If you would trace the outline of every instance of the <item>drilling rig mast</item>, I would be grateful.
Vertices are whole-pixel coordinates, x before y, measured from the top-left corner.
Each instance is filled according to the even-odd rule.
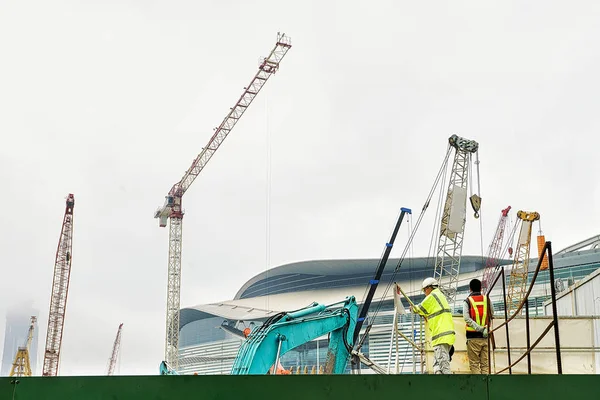
[[[182,219],[184,214],[182,206],[182,197],[209,161],[242,116],[267,81],[278,69],[281,61],[291,47],[290,38],[278,32],[277,41],[269,56],[261,60],[257,72],[236,103],[215,131],[208,143],[194,160],[192,164],[181,179],[171,188],[162,207],[155,212],[154,218],[159,218],[159,227],[166,227],[168,219],[170,224],[169,235],[168,280],[167,291],[165,355],[165,360],[174,370],[178,369],[179,316],[180,308],[181,264],[182,240]]]
[[[528,277],[528,269],[530,258],[530,250],[532,227],[533,222],[540,219],[540,214],[537,212],[532,212],[518,211],[517,216],[521,223],[521,227],[516,248],[514,262],[512,266],[508,281],[507,306],[507,310],[509,315],[513,313],[518,307],[523,299],[525,294]]]
[[[56,254],[48,323],[47,333],[42,376],[56,376],[58,372],[60,351],[62,342],[66,306],[71,269],[72,253],[73,224],[74,194],[68,194],[66,201],[66,205],[60,237]]]
[[[449,139],[449,145],[456,150],[449,180],[449,184],[441,221],[434,274],[434,278],[438,281],[440,289],[445,293],[449,306],[454,304],[458,284],[458,280],[463,243],[463,238],[466,215],[467,186],[471,164],[471,155],[478,152],[478,142],[462,138],[453,134]],[[481,198],[477,194],[470,197],[471,204],[475,212],[475,218],[479,217],[478,213],[480,206]]]
[[[37,319],[35,316],[32,316],[27,338],[25,346],[19,346],[9,374],[9,376],[15,376],[19,377],[24,376],[32,376],[32,371],[31,371],[29,350],[31,342],[33,338],[34,326]]]
[[[511,206],[508,206],[506,209],[502,210],[500,219],[498,223],[496,231],[488,250],[488,257],[486,260],[482,282],[482,291],[486,294],[488,286],[492,284],[498,264],[498,261],[501,256],[503,239],[508,216]]]
[[[114,372],[118,355],[120,349],[121,335],[123,324],[124,323],[121,323],[118,328],[117,334],[114,342],[110,360],[109,361],[108,371],[107,375],[111,376]]]

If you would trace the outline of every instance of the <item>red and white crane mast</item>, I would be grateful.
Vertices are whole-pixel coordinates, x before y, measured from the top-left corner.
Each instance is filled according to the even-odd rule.
[[[62,227],[55,259],[54,273],[51,297],[46,342],[42,375],[45,376],[56,376],[58,372],[60,352],[62,341],[66,307],[70,276],[72,257],[73,223],[74,199],[74,194],[68,194],[66,201],[66,205]]]
[[[113,375],[120,348],[121,339],[121,335],[123,324],[124,323],[121,323],[118,328],[117,334],[114,342],[111,357],[109,360],[108,373],[109,376]]]
[[[487,292],[488,286],[492,284],[495,274],[496,268],[498,265],[498,261],[501,256],[503,239],[509,212],[512,206],[509,206],[502,210],[495,234],[488,250],[488,257],[486,260],[482,282],[482,290],[485,294]]]
[[[281,61],[291,47],[291,39],[284,34],[278,33],[275,46],[267,57],[261,60],[258,71],[235,104],[219,126],[215,128],[215,132],[207,144],[193,162],[182,178],[170,189],[163,206],[155,212],[154,218],[159,218],[159,227],[166,227],[168,219],[170,223],[169,236],[169,245],[166,330],[165,347],[165,360],[173,369],[177,370],[178,364],[179,320],[181,271],[182,233],[182,219],[184,213],[182,207],[182,197],[209,161],[242,116],[267,81],[278,69]]]

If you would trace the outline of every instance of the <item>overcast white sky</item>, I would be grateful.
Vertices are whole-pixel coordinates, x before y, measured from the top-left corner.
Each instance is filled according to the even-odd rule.
[[[453,133],[479,141],[485,248],[490,241],[501,209],[510,204],[513,208],[540,211],[544,233],[557,249],[600,232],[599,143],[600,2],[594,1],[370,1],[51,1],[0,0],[0,209],[4,211],[0,238],[3,278],[0,282],[0,340],[3,336],[5,310],[20,301],[32,301],[40,310],[40,353],[44,347],[53,263],[67,193],[76,194],[73,264],[62,353],[61,375],[104,374],[118,324],[124,322],[120,374],[156,374],[163,356],[164,340],[168,230],[159,228],[153,214],[174,182],[178,181],[256,71],[259,57],[268,55],[279,30],[291,35],[293,46],[275,75],[184,198],[184,224],[182,306],[230,299],[244,282],[267,268],[289,262],[325,258],[379,257],[401,207],[421,208],[446,151],[447,139]],[[480,254],[480,232],[469,211],[464,254]],[[416,255],[427,255],[433,212],[417,236]],[[270,209],[267,205],[268,147],[271,153]],[[267,211],[270,215],[270,252],[266,232]],[[404,227],[398,244],[407,242]]]

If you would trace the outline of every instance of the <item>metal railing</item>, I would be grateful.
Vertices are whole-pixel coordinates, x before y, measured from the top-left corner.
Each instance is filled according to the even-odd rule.
[[[504,327],[506,331],[508,366],[495,374],[499,374],[507,370],[512,374],[512,368],[527,356],[528,374],[531,374],[531,352],[540,342],[553,327],[554,329],[556,354],[558,374],[562,374],[562,362],[561,357],[558,318],[556,303],[556,289],[554,283],[554,268],[551,241],[546,241],[543,248],[530,284],[526,293],[518,307],[510,317],[508,316],[506,294],[506,280],[504,267],[500,267],[500,273],[498,273],[489,288],[488,293],[492,291],[500,277],[502,277],[502,287],[504,302],[504,311],[505,321],[493,329],[489,331],[488,338],[488,350],[493,342],[493,333]],[[552,314],[552,320],[536,341],[531,345],[530,329],[529,308],[528,302],[529,297],[544,261],[547,256],[550,279]],[[526,334],[527,350],[513,364],[511,361],[511,350],[510,343],[509,324],[521,311],[525,306],[525,314]],[[488,351],[488,365],[491,365],[491,351]]]

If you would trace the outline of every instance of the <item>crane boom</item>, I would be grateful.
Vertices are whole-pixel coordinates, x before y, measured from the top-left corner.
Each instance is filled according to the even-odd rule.
[[[33,338],[34,327],[37,320],[36,316],[32,316],[25,345],[23,346],[19,346],[16,354],[10,371],[9,376],[15,376],[19,377],[24,376],[32,376],[32,372],[30,363],[30,359],[29,350],[31,342]]]
[[[154,218],[159,218],[159,227],[166,227],[168,219],[170,224],[169,231],[169,246],[166,321],[165,354],[165,360],[174,370],[178,368],[179,317],[180,299],[182,235],[182,220],[183,216],[182,197],[207,164],[242,116],[270,77],[278,70],[281,61],[291,47],[290,38],[278,32],[276,44],[269,55],[261,60],[257,72],[238,100],[217,128],[208,143],[194,160],[184,175],[177,183],[173,185],[165,199],[164,205],[155,212]]]
[[[120,349],[121,335],[123,324],[124,323],[121,323],[118,328],[117,334],[114,342],[110,360],[109,361],[108,371],[107,375],[111,376],[114,372],[118,355]]]
[[[453,134],[449,139],[449,143],[455,150],[455,155],[450,175],[447,194],[442,216],[436,256],[436,262],[434,272],[434,278],[438,280],[441,289],[446,295],[449,304],[453,306],[457,289],[463,243],[464,228],[466,215],[467,184],[470,167],[471,154],[478,152],[478,142],[462,138]],[[479,196],[473,195],[470,199],[475,212],[475,217],[478,217],[477,211],[479,210],[480,200]]]
[[[521,227],[519,236],[517,240],[517,247],[515,253],[514,262],[512,266],[508,281],[507,306],[507,311],[510,314],[517,309],[523,299],[525,293],[528,276],[528,272],[532,226],[533,222],[540,219],[540,214],[537,212],[528,212],[519,210],[517,214],[518,219],[521,220]]]
[[[482,281],[482,290],[486,293],[488,287],[493,281],[498,261],[500,258],[502,250],[502,245],[506,224],[511,206],[509,206],[503,210],[502,210],[495,234],[488,250],[488,257],[484,269],[484,273]]]
[[[58,372],[60,352],[62,341],[66,307],[72,260],[73,221],[74,201],[74,194],[68,194],[66,201],[66,205],[62,227],[56,254],[50,306],[42,376],[56,376]]]

